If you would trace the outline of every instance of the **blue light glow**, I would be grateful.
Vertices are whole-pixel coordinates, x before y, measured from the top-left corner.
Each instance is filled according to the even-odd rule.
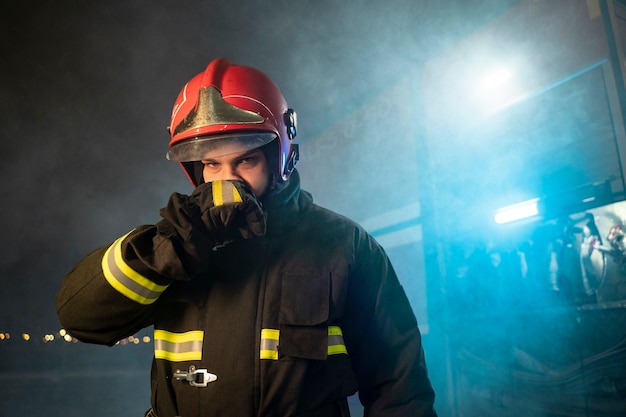
[[[492,72],[482,80],[482,87],[486,89],[493,89],[503,85],[505,83],[511,78],[511,73],[508,69],[500,68]]]
[[[534,198],[526,201],[504,207],[497,210],[494,219],[496,223],[501,224],[507,223],[539,215],[538,204],[539,198]]]

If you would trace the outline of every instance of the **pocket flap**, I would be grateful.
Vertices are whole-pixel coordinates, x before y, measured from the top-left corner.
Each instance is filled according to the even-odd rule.
[[[323,360],[327,358],[328,350],[328,328],[325,324],[318,326],[285,326],[281,328],[279,346],[279,358],[284,357],[291,357],[315,360]]]
[[[330,292],[330,278],[329,274],[325,275],[319,274],[315,275],[293,274],[283,275],[281,294],[281,302],[279,314],[279,324],[283,324],[299,326],[313,326],[327,323],[329,316]]]

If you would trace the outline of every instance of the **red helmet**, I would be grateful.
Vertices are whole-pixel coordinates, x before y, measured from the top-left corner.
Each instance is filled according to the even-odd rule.
[[[288,107],[286,101],[275,83],[263,73],[251,67],[235,65],[227,59],[219,58],[212,61],[203,72],[195,76],[183,87],[174,104],[169,128],[171,137],[169,145],[168,159],[179,162],[195,187],[202,181],[195,170],[199,161],[203,159],[257,148],[276,140],[278,144],[276,157],[271,156],[268,160],[278,161],[277,166],[269,168],[284,180],[288,179],[298,160],[298,145],[291,143],[296,134],[296,113]]]

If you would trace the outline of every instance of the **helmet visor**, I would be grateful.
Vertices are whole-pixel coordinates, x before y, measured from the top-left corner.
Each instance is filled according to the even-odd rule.
[[[262,132],[258,133],[238,133],[198,137],[173,145],[166,154],[167,159],[177,162],[184,162],[199,161],[229,154],[243,152],[257,148],[269,143],[278,137],[276,134],[269,132]]]

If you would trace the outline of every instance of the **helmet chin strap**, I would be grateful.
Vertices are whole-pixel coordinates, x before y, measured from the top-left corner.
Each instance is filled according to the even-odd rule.
[[[267,195],[278,192],[285,188],[288,184],[289,180],[287,178],[286,180],[282,177],[276,173],[272,173],[271,175],[270,182],[266,195]]]
[[[293,171],[299,159],[299,144],[291,144],[291,152],[288,160],[286,161],[286,165],[284,169],[284,173],[282,175],[284,181],[287,181],[289,177]]]
[[[270,185],[268,189],[270,191],[271,191],[275,190],[283,186],[284,186],[284,180],[278,176],[275,172],[271,174]]]

